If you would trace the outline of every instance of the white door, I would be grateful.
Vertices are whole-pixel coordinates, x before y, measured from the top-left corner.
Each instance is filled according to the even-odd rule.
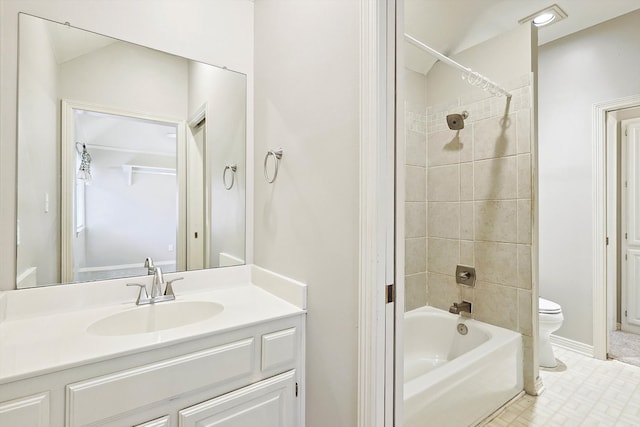
[[[185,409],[179,412],[179,427],[296,427],[297,412],[295,402],[295,380],[296,376],[294,370],[292,370],[224,395]]]
[[[640,119],[622,121],[622,183],[623,187],[622,196],[622,243],[621,247],[624,265],[622,269],[621,310],[621,330],[640,334]]]

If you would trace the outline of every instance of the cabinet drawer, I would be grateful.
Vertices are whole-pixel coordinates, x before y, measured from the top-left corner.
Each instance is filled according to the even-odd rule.
[[[49,392],[39,394],[35,395],[0,403],[0,426],[46,427],[50,425],[49,414]]]
[[[261,367],[263,371],[281,367],[294,362],[296,354],[296,327],[271,333],[262,336],[262,350]]]
[[[225,345],[156,363],[68,385],[67,390],[67,425],[71,427],[89,424],[158,402],[176,397],[184,393],[250,375],[253,369],[254,339],[250,338]]]

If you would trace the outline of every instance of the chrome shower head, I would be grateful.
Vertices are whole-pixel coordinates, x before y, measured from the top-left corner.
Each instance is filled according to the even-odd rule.
[[[450,114],[446,116],[446,119],[448,126],[451,130],[460,130],[464,128],[464,121],[468,116],[468,111],[464,111],[460,114]]]

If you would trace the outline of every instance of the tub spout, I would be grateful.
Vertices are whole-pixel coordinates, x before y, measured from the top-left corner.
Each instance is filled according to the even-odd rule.
[[[453,304],[449,309],[449,312],[455,314],[459,314],[462,312],[472,313],[472,305],[470,302],[464,301],[459,303],[455,302]]]

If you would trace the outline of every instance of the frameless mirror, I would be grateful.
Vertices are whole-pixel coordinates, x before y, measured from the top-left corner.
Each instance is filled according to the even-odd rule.
[[[243,264],[245,257],[245,156],[246,134],[246,75],[21,13],[19,27],[17,246],[17,288],[142,275],[148,272],[143,263],[148,256],[166,272]]]

